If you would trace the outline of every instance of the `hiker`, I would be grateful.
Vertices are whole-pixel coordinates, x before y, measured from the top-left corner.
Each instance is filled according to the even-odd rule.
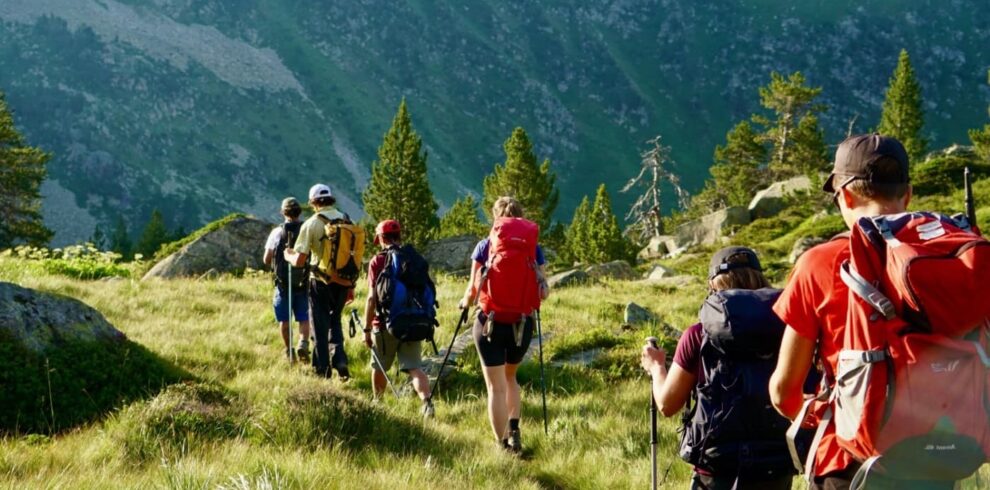
[[[299,219],[301,212],[300,203],[293,197],[287,197],[282,201],[281,212],[284,219],[283,224],[273,229],[267,239],[263,259],[265,266],[272,268],[274,283],[273,307],[276,320],[279,324],[286,355],[291,359],[292,355],[290,340],[290,313],[294,316],[299,326],[299,339],[295,354],[300,358],[307,358],[309,354],[309,337],[310,333],[309,310],[309,273],[307,267],[293,268],[291,272],[292,288],[292,298],[287,299],[288,291],[289,267],[283,255],[284,249],[293,247],[299,234],[302,223]]]
[[[459,304],[460,309],[470,308],[477,298],[479,307],[473,330],[474,341],[480,357],[487,388],[489,421],[497,442],[503,448],[518,454],[522,451],[520,425],[520,387],[515,376],[532,340],[535,314],[540,302],[548,296],[549,288],[545,280],[545,259],[541,248],[537,243],[539,229],[535,223],[523,219],[524,212],[520,203],[512,197],[499,197],[493,205],[492,214],[494,222],[490,236],[479,241],[472,254],[473,261],[470,281]]]
[[[364,344],[375,351],[378,357],[372,359],[372,389],[376,398],[384,393],[387,381],[386,374],[397,357],[399,370],[409,375],[414,389],[422,402],[422,411],[424,418],[432,418],[434,414],[428,377],[422,369],[422,339],[401,341],[391,332],[410,326],[408,319],[414,317],[413,321],[420,321],[415,325],[428,331],[431,339],[435,320],[435,289],[428,275],[428,267],[413,268],[412,264],[425,264],[425,260],[409,245],[403,246],[400,223],[395,220],[383,220],[376,227],[374,242],[382,250],[372,258],[368,266],[368,279],[369,291],[365,305]],[[403,273],[414,269],[416,277],[403,277]],[[402,294],[407,294],[407,301],[397,297]],[[400,287],[402,291],[397,296],[396,289]],[[423,294],[415,294],[414,289]],[[422,287],[416,288],[414,282]]]
[[[689,404],[682,417],[683,427],[680,456],[695,466],[691,488],[708,490],[749,489],[791,489],[794,471],[784,436],[790,422],[770,408],[767,387],[784,326],[770,308],[781,291],[770,288],[756,253],[746,247],[726,247],[714,254],[710,262],[708,281],[709,294],[700,311],[700,321],[684,331],[678,342],[670,369],[666,369],[666,354],[663,349],[645,346],[641,354],[641,365],[652,378],[652,394],[659,412],[670,418]]]
[[[308,262],[311,274],[310,289],[310,307],[313,319],[314,347],[312,354],[312,364],[317,375],[330,378],[332,374],[331,368],[335,369],[343,381],[349,380],[348,358],[344,349],[344,339],[341,318],[343,308],[353,294],[353,289],[360,272],[360,263],[363,253],[364,230],[350,222],[350,218],[335,207],[336,201],[329,186],[317,183],[309,189],[309,202],[316,213],[303,223],[294,247],[285,249],[284,257],[293,266],[300,267]]]
[[[885,286],[884,262],[894,262],[899,254],[919,250],[900,241],[932,240],[958,235],[951,225],[936,220],[918,227],[911,236],[896,234],[896,223],[925,216],[920,213],[904,214],[912,197],[908,156],[900,142],[893,138],[874,134],[849,137],[837,147],[833,170],[822,188],[832,196],[850,232],[808,250],[797,262],[774,309],[786,325],[778,362],[770,384],[770,396],[779,413],[806,425],[818,424],[821,440],[805,468],[813,489],[846,489],[867,476],[867,488],[954,488],[951,479],[925,476],[932,461],[940,466],[934,473],[964,459],[957,452],[963,445],[943,439],[930,445],[922,438],[921,456],[898,468],[888,465],[889,474],[870,473],[872,455],[881,439],[876,433],[864,438],[864,431],[890,421],[894,432],[904,435],[921,417],[941,417],[953,405],[933,391],[957,386],[976,395],[980,424],[957,424],[986,429],[986,416],[982,408],[982,391],[975,388],[985,383],[985,369],[976,359],[978,382],[970,385],[958,353],[945,369],[935,369],[943,363],[925,357],[939,353],[933,349],[910,352],[891,359],[890,352],[901,352],[901,340],[920,328],[901,318],[885,295],[898,302],[896,287]],[[824,363],[827,385],[816,402],[805,405],[801,387],[803,375],[814,361]],[[929,376],[942,372],[948,375],[937,382],[921,376],[925,386],[915,392],[910,380],[902,383],[902,373],[916,372],[903,363],[906,357],[919,358],[916,365]],[[850,288],[846,280],[862,274],[869,279],[864,287]],[[863,340],[895,331],[878,346],[867,347]],[[956,280],[946,276],[934,289],[952,288]],[[867,300],[891,309],[880,314],[871,310]],[[876,262],[874,268],[851,269],[868,259]],[[873,289],[869,300],[860,299],[857,290]],[[914,396],[905,406],[900,403],[905,392]],[[874,403],[886,400],[895,410],[888,410]],[[932,291],[918,290],[912,292],[916,299]],[[886,259],[877,252],[877,246],[886,248]],[[871,242],[864,232],[871,227],[874,231]],[[870,373],[884,377],[878,385]],[[813,409],[813,416],[805,421],[805,411]],[[838,403],[832,403],[829,394],[834,390]],[[985,459],[981,450],[977,468]],[[866,454],[853,454],[866,447]],[[883,293],[873,287],[879,283]],[[848,392],[855,385],[857,393]]]

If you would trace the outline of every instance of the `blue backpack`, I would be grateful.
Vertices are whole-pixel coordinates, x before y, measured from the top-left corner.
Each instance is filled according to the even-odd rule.
[[[747,482],[768,480],[796,473],[784,435],[791,422],[776,412],[771,403],[768,387],[770,378],[775,368],[785,325],[771,309],[781,290],[767,288],[758,290],[737,289],[714,292],[706,300],[699,314],[704,331],[701,349],[701,375],[692,394],[693,405],[684,411],[680,455],[684,460],[717,476],[734,476]],[[802,443],[800,451],[806,451],[807,444]],[[807,437],[806,433],[801,438],[803,442]]]
[[[400,247],[394,246],[383,252],[386,257],[386,265],[376,280],[375,289],[378,300],[376,310],[378,318],[382,320],[388,332],[401,341],[417,341],[433,339],[434,330],[439,324],[436,319],[436,310],[437,306],[435,286],[429,275],[429,264],[410,244]]]

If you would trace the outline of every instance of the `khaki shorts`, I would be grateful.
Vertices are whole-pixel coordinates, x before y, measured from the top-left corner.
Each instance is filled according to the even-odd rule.
[[[398,356],[398,366],[401,371],[405,372],[422,367],[422,341],[399,342],[396,338],[385,330],[381,329],[374,332],[372,337],[374,349],[376,350],[383,365],[385,371],[390,370],[394,360]],[[372,358],[371,362],[372,368],[377,368],[376,364]]]

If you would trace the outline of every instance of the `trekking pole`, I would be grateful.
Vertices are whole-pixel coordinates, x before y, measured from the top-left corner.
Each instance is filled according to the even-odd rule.
[[[652,489],[656,490],[658,485],[657,460],[658,430],[657,424],[658,416],[658,408],[653,393],[652,383],[651,381],[650,398],[651,434],[651,475]],[[650,347],[658,348],[658,339],[652,336],[645,338]]]
[[[296,353],[293,347],[292,336],[292,321],[294,310],[293,306],[294,306],[292,294],[292,265],[287,263],[286,262],[287,276],[287,296],[286,300],[288,301],[288,353],[289,351],[288,361],[291,365],[295,360]],[[286,243],[292,243],[291,238],[291,233],[286,231],[287,237]]]
[[[535,310],[535,315],[538,338],[541,379],[542,402],[543,408],[544,430],[546,435],[548,435],[548,420],[546,396],[545,369],[544,364],[542,344],[542,332],[540,314],[539,310]]]
[[[968,165],[964,170],[964,181],[965,203],[965,210],[966,216],[969,221],[970,225],[974,230],[978,229],[972,185],[971,174]]]
[[[378,368],[385,378],[387,384],[397,399],[400,398],[399,393],[389,378],[382,362],[373,344],[370,349],[373,362],[378,366]],[[350,326],[360,325],[363,331],[363,325],[358,317],[356,309],[351,310]]]
[[[438,371],[437,376],[430,391],[430,398],[431,400],[438,388],[442,374],[448,360],[458,333],[463,324],[467,321],[469,313],[469,308],[464,308],[451,338],[451,340]]]

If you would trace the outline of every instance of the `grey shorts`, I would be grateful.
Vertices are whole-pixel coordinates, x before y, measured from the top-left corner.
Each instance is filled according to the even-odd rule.
[[[399,370],[405,372],[422,367],[422,341],[416,341],[400,342],[392,335],[385,330],[381,329],[374,332],[372,336],[374,348],[378,354],[385,371],[389,371],[397,356]],[[371,361],[372,369],[377,367],[373,358]]]

